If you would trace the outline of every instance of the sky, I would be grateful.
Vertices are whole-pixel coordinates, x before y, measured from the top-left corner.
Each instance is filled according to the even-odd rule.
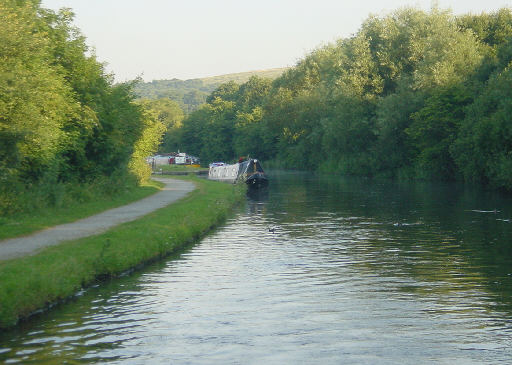
[[[308,53],[321,46],[356,33],[365,19],[371,14],[384,15],[399,8],[409,6],[429,10],[434,2],[426,0],[240,0],[42,0],[42,7],[51,9],[70,8],[75,12],[75,24],[87,38],[87,44],[95,49],[98,60],[107,64],[107,71],[114,73],[116,81],[122,82],[141,77],[146,81],[177,78],[182,80],[241,72],[293,66]],[[456,14],[489,12],[505,7],[512,7],[512,0],[437,0],[440,9],[450,9]]]

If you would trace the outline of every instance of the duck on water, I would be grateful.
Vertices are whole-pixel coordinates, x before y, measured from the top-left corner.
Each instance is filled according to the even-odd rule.
[[[234,183],[243,182],[252,188],[259,188],[268,185],[268,179],[260,163],[257,159],[250,159],[244,160],[241,158],[238,163],[230,165],[225,164],[221,162],[218,162],[210,164],[209,173],[209,179],[229,182]]]

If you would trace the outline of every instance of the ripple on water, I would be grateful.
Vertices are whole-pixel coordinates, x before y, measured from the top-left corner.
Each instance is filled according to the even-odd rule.
[[[453,201],[455,192],[447,191],[448,200],[440,196],[434,201],[416,188],[409,190],[401,186],[400,192],[385,190],[385,184],[357,183],[329,180],[323,185],[295,173],[291,178],[276,178],[265,201],[248,201],[247,207],[221,227],[176,259],[161,263],[128,277],[88,290],[73,302],[59,307],[20,329],[0,338],[0,362],[47,362],[55,358],[70,362],[211,364],[252,363],[392,364],[403,363],[428,364],[432,363],[463,364],[497,362],[507,363],[511,359],[512,310],[510,266],[512,262],[505,251],[494,245],[512,234],[509,227],[489,214],[475,214],[457,210],[457,205],[441,205],[442,200]],[[491,242],[496,253],[479,248]]]

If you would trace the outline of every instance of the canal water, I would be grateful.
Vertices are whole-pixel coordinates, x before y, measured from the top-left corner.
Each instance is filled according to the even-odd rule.
[[[23,363],[200,364],[484,364],[512,363],[512,200],[507,196],[444,184],[399,183],[273,172],[268,190],[248,197],[247,202],[221,227],[182,254],[128,276],[87,290],[70,302],[0,335],[0,363]]]

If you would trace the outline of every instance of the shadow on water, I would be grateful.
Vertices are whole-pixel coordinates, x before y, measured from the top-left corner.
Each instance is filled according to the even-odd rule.
[[[249,202],[264,202],[268,201],[269,197],[269,188],[270,187],[267,186],[256,189],[248,189],[246,195],[248,199]]]

